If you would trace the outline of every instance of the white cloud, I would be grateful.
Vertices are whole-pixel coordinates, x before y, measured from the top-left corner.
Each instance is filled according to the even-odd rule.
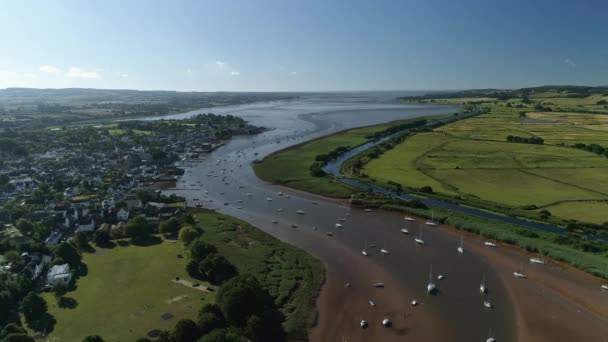
[[[288,74],[293,75],[297,75],[297,72],[296,71],[292,71]]]
[[[215,62],[216,66],[220,69],[224,69],[222,68],[226,67],[227,63],[219,60],[218,60]]]
[[[127,78],[130,76],[128,74],[124,73],[120,75],[122,78]]]
[[[566,58],[564,61],[564,62],[567,66],[571,68],[575,68],[577,66],[575,62],[569,58]]]
[[[37,74],[33,73],[27,73],[23,74],[24,79],[25,78],[31,79],[35,79],[39,76]]]
[[[240,74],[240,72],[236,71],[231,71],[231,75],[234,76],[239,76]]]
[[[101,78],[101,75],[96,71],[84,71],[79,68],[75,67],[70,67],[68,71],[65,75],[66,77],[73,78],[93,79],[97,79]]]
[[[192,73],[192,69],[188,68],[186,71],[186,73],[189,75],[187,76],[192,76],[193,72]]]
[[[44,66],[40,66],[39,69],[41,72],[50,73],[56,73],[61,72],[61,69],[58,68],[54,66],[48,65],[42,65]]]

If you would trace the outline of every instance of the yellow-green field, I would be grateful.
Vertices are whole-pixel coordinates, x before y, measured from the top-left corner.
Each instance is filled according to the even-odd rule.
[[[601,223],[608,221],[608,213],[600,202],[576,202],[608,200],[608,158],[594,153],[569,147],[577,143],[596,144],[608,148],[608,109],[596,102],[608,99],[608,96],[594,95],[583,98],[572,98],[558,92],[532,93],[530,104],[524,104],[520,99],[499,100],[486,98],[438,99],[433,103],[462,103],[484,101],[483,106],[490,109],[488,113],[442,126],[432,132],[416,134],[391,150],[387,151],[379,158],[368,161],[362,170],[374,182],[386,185],[389,180],[411,188],[431,186],[435,192],[479,203],[485,201],[493,207],[497,205],[513,208],[528,206],[544,207],[559,218]],[[546,142],[542,145],[511,143],[505,141],[508,135],[523,137],[540,137]],[[538,104],[557,110],[571,109],[576,112],[537,111]],[[593,113],[583,113],[586,109]]]
[[[199,309],[206,303],[214,301],[214,294],[207,293],[172,282],[176,275],[189,280],[185,270],[186,258],[177,258],[178,254],[183,253],[181,243],[164,243],[157,245],[144,247],[132,246],[101,250],[94,254],[85,254],[83,260],[87,267],[89,273],[79,279],[77,289],[65,295],[78,303],[74,309],[59,308],[53,294],[47,293],[45,297],[49,303],[49,311],[57,321],[48,341],[80,341],[87,335],[98,334],[108,341],[133,341],[144,336],[152,329],[171,329],[180,318],[195,318]],[[165,320],[160,316],[166,313],[171,314],[173,318]]]
[[[584,221],[598,224],[602,224],[607,221],[608,206],[608,202],[566,202],[547,207],[545,209],[550,211],[554,215],[568,219],[572,219],[580,221]]]

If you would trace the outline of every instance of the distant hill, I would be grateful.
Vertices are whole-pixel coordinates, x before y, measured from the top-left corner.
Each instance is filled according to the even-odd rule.
[[[0,128],[37,127],[53,125],[53,126],[87,122],[94,122],[110,118],[130,118],[179,113],[204,108],[295,98],[299,94],[291,93],[222,92],[188,92],[166,91],[150,91],[78,88],[54,89],[9,88],[0,90]]]
[[[595,87],[587,86],[555,85],[545,85],[547,86],[532,87],[516,89],[478,89],[438,92],[430,92],[421,96],[406,96],[399,98],[408,101],[414,100],[458,98],[485,97],[490,97],[502,99],[515,98],[519,98],[525,95],[546,92],[557,92],[564,93],[565,97],[586,97],[599,94],[608,95],[608,86],[599,86]]]

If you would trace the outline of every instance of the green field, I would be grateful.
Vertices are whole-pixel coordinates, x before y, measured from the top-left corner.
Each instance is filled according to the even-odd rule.
[[[65,295],[76,300],[77,305],[74,309],[59,308],[53,295],[49,293],[44,295],[49,303],[49,312],[58,320],[48,341],[80,341],[87,335],[98,334],[108,341],[134,341],[154,329],[170,329],[180,318],[195,318],[200,307],[205,303],[214,302],[214,294],[206,293],[171,282],[177,276],[191,280],[185,272],[186,258],[177,258],[177,254],[183,253],[181,243],[163,243],[158,245],[143,247],[134,246],[118,247],[109,250],[99,249],[95,254],[85,254],[83,260],[88,269],[88,274],[78,280],[76,290]],[[160,317],[168,312],[175,317],[165,320]]]
[[[589,200],[608,199],[608,159],[582,150],[544,145],[519,144],[503,142],[468,140],[454,138],[438,132],[416,134],[398,146],[366,164],[363,170],[372,179],[397,182],[405,186],[415,188],[430,186],[437,192],[452,195],[457,195],[463,198],[474,197],[515,207],[534,204],[540,206],[566,200]]]
[[[395,125],[401,124],[411,120],[404,120],[380,125],[352,129],[308,142],[268,156],[262,161],[254,164],[254,170],[257,176],[267,181],[332,197],[347,197],[354,193],[360,192],[360,190],[329,177],[313,177],[310,172],[310,166],[315,163],[315,156],[325,154],[340,146],[348,146],[352,148],[371,140],[365,137],[373,133],[378,132]]]
[[[569,146],[579,143],[600,145],[608,148],[608,109],[595,103],[608,98],[599,94],[581,98],[571,98],[565,93],[547,91],[530,95],[531,103],[524,104],[518,99],[501,100],[484,97],[479,97],[483,107],[489,109],[488,113],[439,127],[432,132],[416,134],[391,150],[385,152],[380,158],[372,160],[360,157],[365,164],[362,170],[368,181],[383,185],[395,182],[412,189],[430,186],[437,195],[457,198],[464,203],[491,209],[515,210],[533,206],[544,208],[560,219],[574,219],[585,222],[600,223],[608,221],[608,213],[598,213],[596,205],[584,206],[581,201],[592,203],[608,199],[608,159],[604,156]],[[506,142],[509,135],[527,138],[539,137],[545,140],[543,145]],[[463,99],[436,99],[433,103],[458,103],[475,102],[475,98]],[[536,110],[539,104],[554,110],[575,110],[578,112],[557,112]],[[539,213],[532,211],[525,214],[536,219]]]
[[[142,247],[137,246],[115,247],[111,249],[99,249],[93,254],[84,254],[83,260],[89,273],[77,280],[77,290],[67,293],[66,297],[74,299],[78,304],[74,309],[59,308],[53,294],[47,292],[44,296],[49,304],[49,312],[58,320],[48,341],[79,341],[87,335],[98,334],[108,341],[134,341],[154,329],[169,330],[182,318],[196,318],[199,309],[206,303],[214,301],[215,292],[207,293],[172,282],[175,276],[209,285],[189,278],[185,270],[187,258],[177,258],[178,254],[186,255],[181,242],[164,242],[157,245]],[[214,245],[220,253],[233,263],[241,274],[247,273],[254,274],[275,299],[277,305],[285,315],[284,327],[290,337],[303,338],[316,317],[315,301],[324,279],[324,270],[322,264],[303,251],[282,242],[240,220],[212,212],[196,213],[197,224],[205,230],[201,238]],[[166,313],[172,314],[172,318],[165,320],[160,316]]]

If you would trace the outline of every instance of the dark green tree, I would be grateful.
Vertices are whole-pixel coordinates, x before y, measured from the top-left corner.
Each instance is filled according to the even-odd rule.
[[[183,243],[187,245],[191,243],[193,241],[200,235],[199,231],[195,228],[191,226],[184,226],[179,232],[179,238]]]
[[[159,229],[161,234],[169,235],[173,235],[177,233],[179,231],[180,225],[178,221],[175,217],[173,217],[169,219],[162,222]]]
[[[107,230],[96,230],[94,234],[93,239],[94,243],[98,246],[102,246],[106,245],[110,242],[111,238],[111,237]]]
[[[137,216],[129,221],[124,228],[125,235],[130,238],[137,241],[142,241],[149,237],[151,232],[150,231],[149,224],[147,220],[142,216]]]
[[[30,221],[26,219],[21,218],[17,220],[16,224],[16,228],[24,235],[28,235],[34,231],[35,225]]]
[[[61,259],[67,263],[73,268],[77,267],[80,263],[82,258],[76,249],[69,243],[65,242],[59,244],[55,250],[55,257]]]
[[[215,304],[206,304],[199,312],[197,322],[201,334],[205,335],[216,329],[219,329],[225,327],[225,321],[222,313],[220,308]]]
[[[172,330],[171,337],[174,342],[188,342],[195,341],[202,336],[195,322],[189,319],[180,319]]]
[[[199,238],[191,243],[189,250],[190,251],[190,255],[192,259],[200,262],[209,255],[216,252],[216,248],[212,245],[206,242]]]
[[[85,337],[83,340],[83,342],[104,342],[104,340],[98,335],[92,335]]]
[[[198,270],[202,278],[214,284],[220,284],[226,280],[236,275],[237,271],[235,267],[223,256],[215,253],[209,255],[204,259],[200,262]]]
[[[90,247],[88,241],[86,234],[83,232],[79,231],[74,234],[74,235],[72,239],[74,244],[77,248],[81,250],[85,250]]]
[[[21,303],[21,309],[27,322],[35,321],[41,318],[48,310],[47,304],[44,299],[34,292],[29,292],[23,299]]]
[[[29,336],[25,333],[13,333],[9,334],[0,341],[4,342],[35,342],[35,339]]]

